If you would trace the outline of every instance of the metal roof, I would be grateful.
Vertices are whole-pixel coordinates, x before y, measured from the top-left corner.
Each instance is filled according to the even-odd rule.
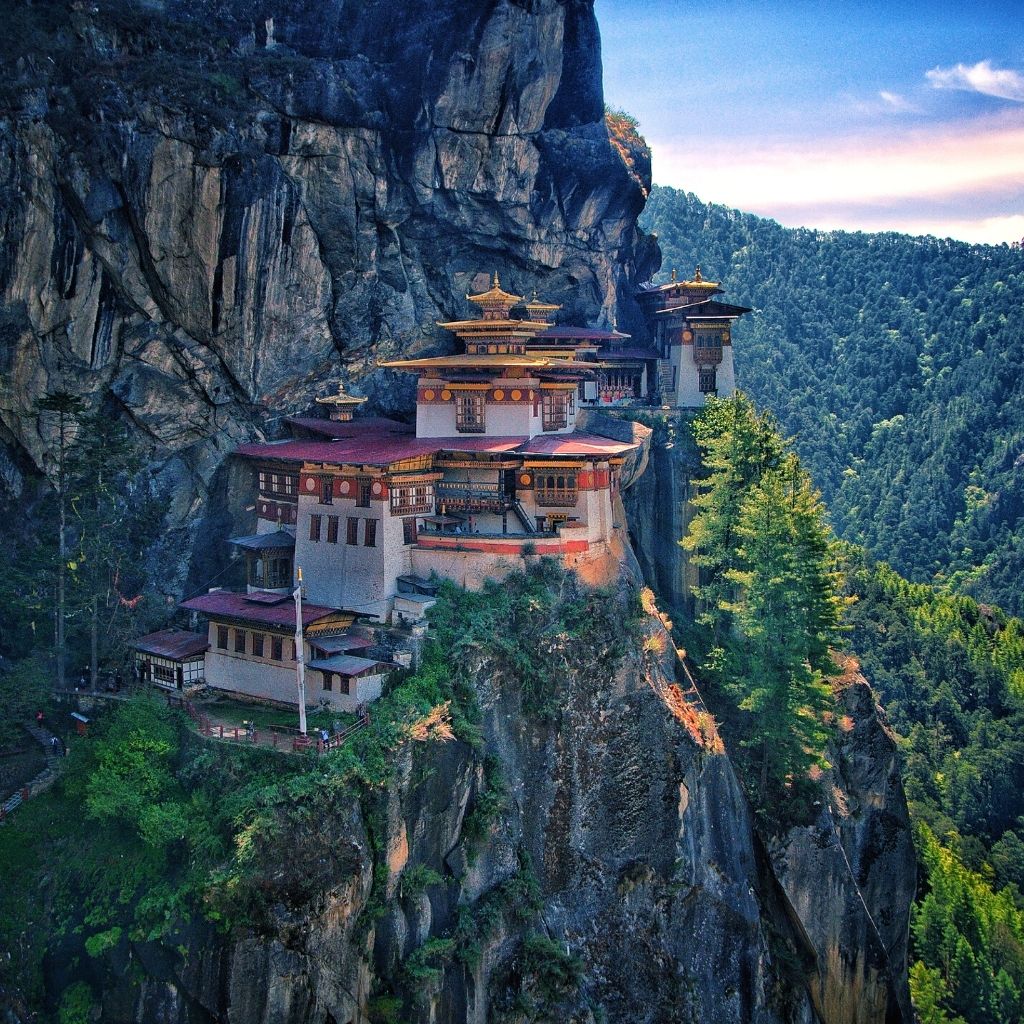
[[[383,665],[375,660],[362,658],[354,656],[340,654],[328,658],[309,661],[309,668],[332,672],[347,676],[357,676],[365,674],[370,671],[379,669]]]
[[[245,550],[256,551],[293,549],[295,545],[295,537],[286,531],[280,530],[266,533],[250,535],[229,539],[228,543]]]
[[[154,632],[137,639],[132,646],[137,650],[171,660],[180,661],[204,653],[209,647],[206,635],[172,628]]]
[[[306,637],[311,647],[330,655],[364,649],[373,646],[373,641],[364,637],[347,634],[338,636],[320,637]]]
[[[579,340],[604,340],[608,341],[625,339],[631,336],[615,330],[607,331],[597,329],[580,327],[572,325],[554,325],[536,335],[534,343],[547,339],[561,338]]]
[[[180,607],[200,612],[212,618],[231,618],[268,626],[295,627],[295,603],[285,596],[284,600],[269,604],[261,603],[266,600],[265,592],[254,592],[251,596],[227,591],[214,591],[181,602]],[[303,602],[302,611],[303,624],[308,625],[331,615],[341,613],[345,610]],[[283,595],[269,595],[279,600]]]

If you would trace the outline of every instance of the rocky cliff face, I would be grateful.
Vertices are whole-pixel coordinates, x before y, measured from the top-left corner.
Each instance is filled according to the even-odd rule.
[[[554,637],[561,663],[555,716],[540,719],[525,698],[522,682],[482,649],[467,670],[482,712],[480,747],[438,737],[404,745],[387,788],[362,803],[333,799],[328,793],[294,815],[264,849],[256,888],[265,895],[267,911],[258,929],[231,939],[208,932],[179,933],[165,946],[135,944],[128,963],[111,964],[103,984],[103,1020],[280,1024],[398,1020],[459,1024],[497,1021],[660,1022],[881,1024],[909,1020],[903,964],[914,862],[893,748],[864,682],[851,673],[840,690],[844,718],[821,819],[764,848],[742,790],[711,720],[676,681],[675,655],[657,618],[650,617],[643,641],[616,661],[606,643],[574,652],[571,639]],[[501,813],[480,817],[498,778],[502,779]]]
[[[634,225],[649,185],[649,164],[628,169],[604,128],[598,33],[591,3],[574,0],[439,3],[423,9],[348,0],[216,0],[102,0],[91,4],[16,3],[0,98],[0,188],[3,194],[0,257],[0,479],[17,495],[25,474],[51,468],[56,425],[34,405],[46,392],[63,389],[117,411],[131,423],[174,493],[174,522],[199,523],[227,452],[240,440],[278,431],[281,415],[301,411],[338,371],[363,386],[381,410],[407,412],[410,383],[375,369],[376,359],[436,350],[450,344],[435,322],[465,312],[463,294],[495,270],[516,290],[538,289],[577,322],[636,322],[630,281],[651,271],[656,252]]]

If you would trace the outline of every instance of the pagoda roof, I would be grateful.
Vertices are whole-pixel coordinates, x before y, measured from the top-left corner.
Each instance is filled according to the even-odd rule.
[[[170,628],[148,634],[136,640],[132,646],[137,650],[170,660],[179,661],[202,654],[209,649],[206,633],[202,634]]]
[[[593,328],[587,328],[570,325],[554,325],[549,327],[536,336],[534,340],[555,339],[604,341],[611,341],[629,338],[631,336],[614,330],[606,331]]]
[[[342,408],[352,408],[368,401],[367,397],[350,395],[345,392],[343,383],[339,382],[337,392],[333,394],[315,399],[316,403],[326,405],[331,405]]]
[[[295,537],[286,531],[278,530],[276,531],[233,538],[229,538],[228,543],[245,550],[256,551],[293,549],[295,545]]]
[[[486,306],[513,306],[521,302],[524,297],[509,293],[501,289],[498,273],[494,273],[491,287],[485,291],[474,295],[466,294],[467,300],[476,304]]]
[[[247,594],[218,590],[203,594],[180,603],[181,608],[197,611],[212,618],[231,618],[268,626],[295,627],[295,604],[292,596],[260,591]],[[302,621],[305,626],[333,615],[344,614],[344,610],[336,608],[303,602],[302,609]]]
[[[460,335],[470,333],[476,336],[488,336],[503,337],[520,335],[531,336],[542,331],[550,325],[543,321],[503,318],[501,319],[478,319],[444,322],[438,321],[437,325]]]
[[[752,311],[751,307],[746,307],[725,303],[711,298],[665,308],[657,311],[656,315],[660,315],[684,313],[688,318],[700,319],[733,318]]]
[[[720,290],[720,282],[707,280],[703,277],[700,265],[697,265],[692,279],[684,281],[678,281],[676,270],[672,269],[671,280],[665,284],[641,286],[638,293],[649,294],[673,290],[674,289],[696,291],[711,291]]]

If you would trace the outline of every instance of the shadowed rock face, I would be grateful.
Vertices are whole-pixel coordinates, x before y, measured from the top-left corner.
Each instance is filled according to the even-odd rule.
[[[280,415],[300,411],[338,370],[362,384],[379,410],[406,411],[411,399],[410,380],[374,369],[377,359],[441,350],[451,344],[435,322],[465,313],[464,294],[496,269],[506,286],[525,292],[537,287],[577,322],[638,323],[631,282],[650,273],[657,252],[635,229],[649,180],[637,182],[609,142],[603,119],[599,40],[591,2],[444,2],[421,8],[379,2],[254,0],[169,0],[136,7],[107,0],[64,10],[13,66],[9,91],[21,105],[0,122],[3,241],[0,252],[0,440],[5,444],[2,479],[17,493],[21,472],[48,466],[57,427],[33,409],[41,395],[58,388],[121,407],[175,492],[174,523],[198,524],[227,453],[240,440],[276,431]],[[57,41],[57,61],[30,52],[35,42],[43,50]]]

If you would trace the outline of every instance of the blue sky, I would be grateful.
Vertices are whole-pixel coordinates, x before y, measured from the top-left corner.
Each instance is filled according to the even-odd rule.
[[[695,192],[700,198],[772,217],[789,226],[909,231],[990,243],[1024,238],[1024,2],[927,3],[899,0],[883,3],[733,0],[718,2],[595,0],[602,33],[606,101],[635,115],[654,153],[654,181]]]

